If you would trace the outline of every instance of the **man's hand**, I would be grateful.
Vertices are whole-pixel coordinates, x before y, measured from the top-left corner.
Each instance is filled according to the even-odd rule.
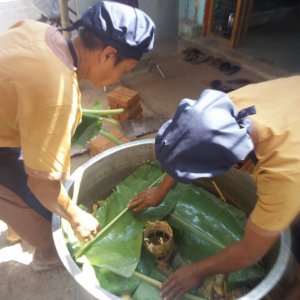
[[[160,204],[163,200],[166,194],[160,187],[155,187],[148,189],[140,193],[128,203],[128,208],[133,208],[133,211],[137,212],[148,207],[154,207]]]
[[[129,202],[128,207],[129,208],[133,208],[133,211],[137,212],[145,208],[150,207],[154,207],[160,204],[171,188],[176,185],[176,181],[170,176],[166,175],[163,180],[161,184],[159,186],[150,188],[140,193]]]
[[[64,187],[60,181],[54,180],[42,179],[29,176],[28,179],[28,185],[32,192],[45,207],[52,212],[57,214],[66,219],[71,225],[73,229],[79,240],[85,242],[93,238],[97,233],[99,229],[97,220],[91,215],[80,209],[76,204],[77,203],[72,202],[67,192]]]
[[[99,227],[97,219],[95,218],[90,214],[78,208],[77,214],[75,218],[70,222],[73,230],[80,241],[86,242],[94,238],[99,230]]]
[[[189,264],[191,265],[186,265],[180,268],[173,274],[169,278],[169,279],[162,284],[160,296],[165,300],[172,300],[170,299],[179,300],[186,293],[191,289],[197,287],[200,283],[202,279],[199,271],[196,264]]]
[[[216,254],[193,264],[184,266],[179,269],[162,285],[161,292],[162,297],[167,300],[174,299],[181,299],[182,295],[187,292],[192,288],[197,286],[205,277],[217,274],[225,274],[236,271],[249,266],[260,260],[267,252],[278,238],[280,234],[280,232],[265,231],[265,234],[261,235],[260,233],[264,233],[263,229],[259,229],[259,233],[258,233],[255,225],[249,220],[246,229],[245,234],[242,240],[230,246]]]

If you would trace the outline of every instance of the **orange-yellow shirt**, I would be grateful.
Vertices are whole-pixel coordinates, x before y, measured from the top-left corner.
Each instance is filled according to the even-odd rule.
[[[70,173],[70,156],[71,138],[81,118],[80,97],[76,73],[67,66],[54,52],[47,44],[46,35],[49,25],[33,21],[21,21],[0,36],[0,147],[21,147],[26,171],[28,175],[60,180],[65,178]]]
[[[261,83],[249,85],[240,89],[231,92],[229,96],[239,109],[255,105],[258,114],[249,117],[253,122],[254,129],[252,135],[255,146],[254,150],[259,162],[252,170],[252,174],[257,186],[257,194],[258,198],[256,206],[250,216],[250,221],[256,229],[268,234],[276,233],[285,229],[292,221],[296,217],[300,210],[300,131],[300,76],[293,76],[293,77],[278,79]]]

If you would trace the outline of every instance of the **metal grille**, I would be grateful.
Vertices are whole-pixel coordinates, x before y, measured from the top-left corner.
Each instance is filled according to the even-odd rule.
[[[230,39],[233,27],[235,12],[236,10],[237,0],[216,0],[215,3],[213,15],[213,32],[216,34],[226,38]]]

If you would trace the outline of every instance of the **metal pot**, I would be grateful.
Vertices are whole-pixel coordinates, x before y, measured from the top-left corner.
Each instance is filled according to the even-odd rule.
[[[82,203],[89,208],[92,203],[109,195],[113,187],[114,187],[131,173],[139,166],[147,162],[155,160],[154,147],[154,140],[150,139],[125,144],[115,147],[100,154],[91,159],[77,169],[66,184],[66,188],[72,199],[78,203]],[[52,224],[53,236],[57,251],[65,267],[76,282],[76,288],[79,300],[112,299],[121,299],[89,281],[86,277],[71,257],[64,240],[63,222],[60,217],[54,214]],[[268,270],[267,276],[254,288],[248,293],[239,299],[242,300],[256,300],[261,299],[277,286],[289,266],[291,240],[289,231],[285,231],[281,236],[277,244],[270,250],[265,259]],[[221,190],[231,202],[240,207],[248,214],[255,204],[255,186],[249,177],[244,175],[237,171],[231,171],[216,179]],[[207,185],[207,181],[202,181],[203,186]]]

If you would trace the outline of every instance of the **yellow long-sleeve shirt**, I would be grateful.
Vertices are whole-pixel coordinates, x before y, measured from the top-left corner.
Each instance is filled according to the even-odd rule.
[[[49,25],[33,21],[21,21],[0,36],[0,147],[21,147],[26,171],[29,175],[59,180],[64,178],[70,173],[70,155],[71,137],[81,119],[80,94],[75,71],[69,68],[54,52],[49,46],[46,40],[46,35]]]
[[[300,132],[300,76],[293,76],[293,77],[278,79],[256,84],[246,86],[230,93],[229,96],[239,109],[255,105],[257,114],[248,117],[253,121],[254,129],[252,137],[254,141],[255,146],[254,150],[259,162],[252,168],[251,172],[256,183],[258,200],[256,205],[250,217],[250,221],[256,229],[266,234],[274,232],[279,232],[285,229],[292,221],[296,217],[300,210]]]

